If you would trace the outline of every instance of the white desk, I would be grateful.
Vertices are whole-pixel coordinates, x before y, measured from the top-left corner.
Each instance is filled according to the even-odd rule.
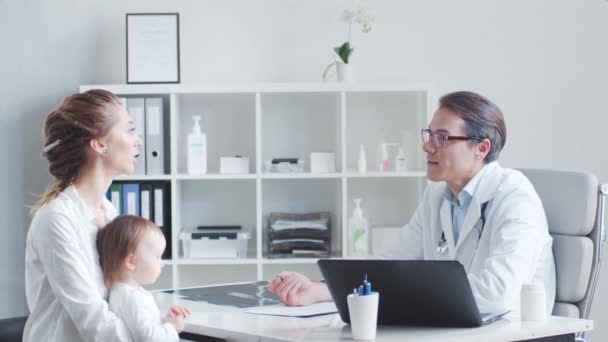
[[[344,324],[337,314],[333,314],[308,318],[297,318],[247,314],[243,309],[182,300],[171,294],[153,292],[162,313],[172,304],[186,305],[193,313],[186,321],[186,332],[206,336],[243,341],[348,341],[352,339],[349,325]],[[530,339],[593,330],[593,321],[552,316],[547,322],[520,322],[518,317],[508,316],[498,321],[480,328],[441,328],[378,326],[376,341],[402,341],[406,340],[439,342],[462,341],[509,341]]]

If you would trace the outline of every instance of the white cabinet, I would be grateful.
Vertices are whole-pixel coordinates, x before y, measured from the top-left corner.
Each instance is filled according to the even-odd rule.
[[[275,212],[305,213],[319,211],[329,212],[331,219],[331,256],[347,256],[347,222],[353,210],[353,198],[363,198],[362,207],[372,227],[398,227],[406,223],[416,208],[425,183],[424,160],[419,134],[436,106],[436,99],[428,86],[393,84],[346,84],[332,83],[290,84],[289,83],[220,85],[205,84],[159,85],[89,85],[80,87],[82,91],[101,87],[123,97],[162,97],[165,102],[165,123],[169,125],[165,139],[168,156],[165,176],[131,175],[120,180],[139,181],[167,180],[171,182],[171,193],[172,253],[155,288],[183,287],[215,283],[268,279],[281,270],[287,269],[300,271],[315,277],[319,276],[314,258],[267,258],[266,220],[269,214]],[[201,225],[239,225],[251,235],[246,259],[185,259],[178,234],[183,227],[192,228]],[[208,173],[204,175],[187,175],[187,136],[193,124],[192,115],[201,115],[201,129],[207,134],[208,154]],[[378,172],[380,141],[396,143],[404,147],[408,166],[408,172]],[[251,173],[243,175],[220,175],[220,156],[248,156]],[[264,165],[274,158],[301,158],[304,162],[304,173],[269,173]],[[310,152],[334,152],[336,173],[322,174],[310,172]],[[360,145],[365,147],[368,173],[357,173]],[[394,170],[394,157],[399,149],[391,149],[388,169]]]

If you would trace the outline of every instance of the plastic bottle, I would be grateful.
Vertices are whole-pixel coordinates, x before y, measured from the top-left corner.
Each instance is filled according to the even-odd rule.
[[[193,116],[194,123],[192,128],[192,132],[188,134],[187,143],[187,170],[189,174],[205,174],[207,171],[207,143],[206,134],[202,132],[199,123],[201,116]]]
[[[354,199],[355,207],[353,214],[349,220],[349,251],[351,256],[364,257],[368,255],[369,251],[369,223],[363,214],[360,204],[361,204],[361,198]]]
[[[401,146],[397,155],[395,159],[395,171],[398,172],[406,172],[407,170],[407,166],[405,153],[403,148]]]
[[[367,172],[367,164],[365,151],[363,146],[361,143],[360,148],[360,150],[358,164],[358,171],[359,173],[363,173]]]
[[[397,146],[397,144],[395,143],[388,143],[382,140],[379,146],[380,151],[379,152],[379,158],[378,171],[383,172],[388,172],[389,170],[389,155],[388,148],[392,146]]]

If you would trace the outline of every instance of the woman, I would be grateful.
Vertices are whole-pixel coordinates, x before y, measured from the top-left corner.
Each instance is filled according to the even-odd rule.
[[[117,215],[115,208],[104,196],[114,177],[133,172],[141,140],[134,131],[133,122],[117,97],[105,90],[91,90],[84,93],[73,95],[65,99],[61,106],[47,116],[43,128],[45,143],[43,154],[49,162],[49,170],[53,178],[46,192],[34,208],[35,213],[26,239],[26,295],[30,314],[24,332],[24,341],[130,341],[131,337],[124,323],[107,308],[107,290],[104,285],[95,244],[97,231]]]

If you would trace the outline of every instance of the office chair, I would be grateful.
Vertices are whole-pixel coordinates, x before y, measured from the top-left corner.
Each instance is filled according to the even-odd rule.
[[[21,342],[27,317],[15,317],[17,318],[1,319],[0,322],[0,341],[5,342]]]
[[[552,315],[587,319],[589,314],[598,278],[605,238],[604,223],[605,197],[608,190],[608,184],[599,184],[597,178],[590,173],[527,169],[519,170],[530,180],[537,192],[543,204],[548,222],[549,231],[553,239],[553,251],[556,269],[556,300]]]

